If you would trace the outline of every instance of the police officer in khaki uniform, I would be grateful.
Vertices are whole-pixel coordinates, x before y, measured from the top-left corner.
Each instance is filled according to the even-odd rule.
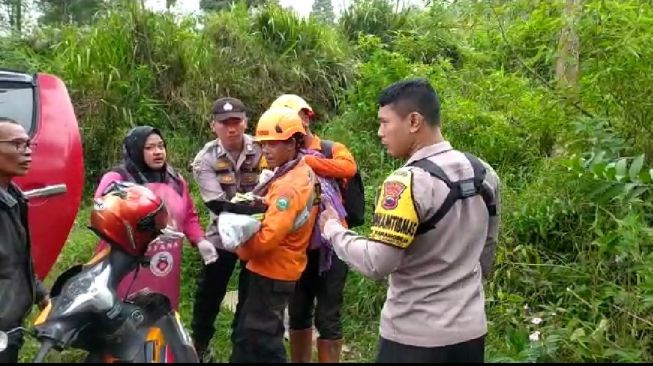
[[[319,223],[326,238],[330,240],[337,255],[354,269],[371,278],[381,279],[389,275],[389,289],[381,315],[379,348],[376,362],[447,362],[484,362],[484,340],[487,330],[482,279],[490,276],[498,233],[499,179],[491,167],[472,155],[455,150],[442,136],[440,128],[440,104],[436,93],[426,79],[400,81],[385,89],[380,95],[378,116],[380,124],[378,134],[391,156],[406,160],[406,164],[386,178],[378,194],[370,236],[365,238],[343,228],[332,208],[328,207],[320,216]]]
[[[199,187],[203,201],[223,200],[228,201],[237,193],[245,193],[250,191],[257,185],[262,163],[261,147],[245,132],[247,125],[246,108],[240,100],[233,98],[221,98],[214,103],[211,127],[218,138],[207,143],[195,157],[192,164],[193,175]],[[217,261],[204,267],[197,288],[191,325],[194,343],[201,360],[215,331],[214,323],[219,311],[221,303],[225,296],[228,283],[238,258],[236,254],[220,249],[216,215],[211,212],[211,220],[206,232],[207,239],[217,245],[219,257]],[[235,329],[236,321],[246,294],[247,286],[247,272],[241,270],[238,282],[238,303],[231,329]],[[241,262],[241,269],[244,269],[244,263]]]

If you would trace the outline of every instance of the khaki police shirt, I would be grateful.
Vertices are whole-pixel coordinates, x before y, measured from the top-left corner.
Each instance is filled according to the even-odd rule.
[[[414,153],[404,166],[386,178],[375,208],[376,218],[369,238],[362,237],[342,227],[337,220],[328,220],[324,235],[330,240],[337,255],[344,261],[367,277],[382,279],[389,275],[389,286],[380,321],[380,334],[383,338],[404,344],[422,347],[437,347],[459,343],[482,336],[487,333],[482,275],[490,276],[498,232],[499,216],[490,216],[481,195],[457,201],[434,229],[415,237],[416,225],[432,216],[442,204],[450,189],[445,184],[420,168],[405,166],[412,162],[427,157],[442,168],[452,182],[473,177],[473,168],[462,152],[453,149],[447,141],[425,147]],[[483,162],[487,169],[485,183],[494,194],[494,202],[499,212],[499,178],[491,167]]]
[[[225,189],[220,182],[218,173],[216,171],[225,167],[217,166],[225,163],[224,159],[228,158],[234,171],[233,182],[227,182],[240,187],[243,183],[243,173],[240,171],[243,164],[254,164],[260,167],[262,153],[259,145],[254,142],[253,138],[249,135],[245,134],[243,148],[239,155],[236,159],[229,154],[222,144],[219,139],[208,142],[204,146],[198,153],[191,164],[194,178],[199,187],[200,193],[203,201],[206,202],[214,200],[231,200],[236,192]],[[211,221],[206,232],[207,239],[219,246],[219,241],[217,229],[216,215],[212,212],[210,212]],[[255,186],[256,182],[246,182],[248,186]]]

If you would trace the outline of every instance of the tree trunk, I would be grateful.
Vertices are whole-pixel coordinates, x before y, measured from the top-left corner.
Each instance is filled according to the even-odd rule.
[[[580,40],[578,36],[576,27],[582,11],[582,0],[566,0],[566,5],[563,14],[563,27],[561,31],[557,50],[557,54],[555,67],[556,75],[556,80],[559,87],[567,92],[571,100],[577,100],[578,92],[577,84],[579,76],[579,62]]]
[[[20,35],[22,32],[22,0],[15,0],[15,16],[16,20],[15,21],[16,26],[16,30]]]
[[[22,0],[11,0],[3,2],[7,9],[7,15],[11,31],[16,32],[20,35],[22,28]]]
[[[71,24],[73,23],[71,15],[70,5],[71,5],[69,1],[65,1],[63,4],[62,9],[62,23],[65,24]]]

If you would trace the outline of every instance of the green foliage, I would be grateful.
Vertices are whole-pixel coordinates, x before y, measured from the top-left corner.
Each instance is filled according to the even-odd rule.
[[[355,41],[361,36],[368,35],[372,35],[380,37],[386,44],[393,39],[396,32],[406,27],[410,17],[411,9],[398,9],[399,2],[388,0],[355,0],[343,13],[339,19],[339,25],[342,31],[350,40]]]
[[[456,22],[453,14],[442,5],[434,4],[425,11],[421,12],[414,12],[408,19],[407,25],[396,32],[391,47],[412,61],[426,64],[437,63],[441,58],[449,61],[454,67],[458,68],[462,66],[465,58],[469,53],[463,37],[456,33]]]
[[[599,204],[604,204],[617,200],[623,204],[643,204],[646,200],[642,201],[643,196],[649,192],[653,181],[653,169],[645,169],[645,154],[639,154],[635,156],[624,156],[628,151],[628,145],[624,139],[619,138],[614,129],[609,126],[606,121],[589,120],[585,119],[575,123],[578,138],[569,146],[586,146],[586,152],[579,154],[572,154],[564,164],[570,171],[575,173],[579,179],[584,181],[583,187],[588,195]]]
[[[312,18],[302,19],[273,3],[251,10],[252,3],[238,2],[199,18],[174,19],[171,14],[152,14],[129,2],[113,7],[87,28],[71,25],[42,29],[24,38],[0,38],[0,64],[16,68],[53,72],[64,78],[73,98],[83,134],[89,185],[119,158],[119,145],[126,128],[146,122],[164,128],[173,165],[183,168],[210,136],[207,121],[212,101],[223,94],[241,98],[249,108],[250,128],[275,97],[288,92],[303,95],[318,112],[317,134],[346,144],[355,156],[365,184],[369,223],[376,189],[384,177],[403,163],[388,156],[377,138],[377,98],[382,88],[407,77],[426,77],[441,95],[443,132],[455,147],[478,155],[498,170],[502,183],[501,235],[497,249],[495,278],[485,284],[489,325],[487,361],[501,362],[648,362],[652,354],[653,265],[652,162],[651,101],[645,97],[653,86],[651,64],[653,7],[638,0],[583,0],[578,23],[572,23],[580,39],[580,75],[576,98],[569,98],[555,87],[555,63],[566,1],[431,1],[428,9],[399,9],[396,2],[385,0],[356,0],[333,26]],[[373,282],[352,272],[346,284],[344,318],[346,361],[374,361],[379,316],[387,288],[386,282]],[[87,215],[84,211],[55,272],[83,258],[96,242],[82,230]],[[185,253],[182,318],[188,324],[199,260],[196,252]],[[223,362],[228,359],[230,314],[222,312],[214,346]],[[191,185],[199,208],[196,187]]]
[[[41,61],[34,49],[28,42],[17,38],[0,38],[0,62],[3,68],[18,70],[24,70],[34,72],[40,68]]]
[[[640,1],[586,1],[580,27],[580,37],[584,40],[581,44],[583,57],[581,87],[583,91],[583,101],[599,114],[611,117],[614,126],[622,136],[632,140],[634,146],[644,152],[648,157],[653,156],[653,144],[650,137],[653,132],[653,103],[650,99],[641,97],[653,93],[653,64],[643,61],[653,58],[653,39],[650,31],[653,26],[653,8],[650,3],[644,4]]]
[[[463,22],[470,24],[474,33],[474,37],[469,38],[472,46],[480,51],[485,59],[494,62],[499,62],[497,66],[512,71],[524,71],[524,67],[528,67],[538,75],[550,80],[553,76],[553,68],[558,38],[562,22],[561,14],[564,4],[562,0],[549,1],[537,0],[517,0],[509,2],[498,2],[494,1],[478,2],[472,5],[460,4]]]
[[[333,24],[335,17],[333,9],[332,0],[314,0],[312,7],[311,16],[316,18],[318,20],[327,24]]]
[[[31,4],[24,0],[0,0],[0,20],[2,25],[0,25],[0,31],[14,32],[21,35],[23,28],[23,24],[25,20],[25,14],[31,10]]]
[[[218,11],[227,10],[235,4],[240,3],[244,3],[248,8],[260,6],[269,3],[274,2],[269,0],[206,0],[200,0],[199,5],[202,10],[209,12],[214,11]]]
[[[405,33],[397,32],[392,40],[361,36],[357,53],[367,55],[359,68],[356,84],[349,90],[342,115],[324,130],[326,134],[348,142],[363,169],[367,187],[374,189],[385,175],[400,164],[385,155],[376,138],[376,99],[379,91],[393,81],[408,77],[427,77],[441,95],[444,133],[456,147],[476,153],[498,169],[504,187],[501,237],[494,280],[487,285],[490,332],[487,355],[491,361],[554,362],[562,360],[579,362],[640,361],[649,360],[651,340],[647,330],[651,324],[646,315],[651,305],[634,299],[651,299],[649,246],[651,233],[650,200],[651,172],[632,135],[623,133],[625,113],[605,113],[605,118],[589,118],[576,107],[563,102],[558,92],[547,85],[552,79],[552,69],[560,19],[560,3],[517,2],[499,8],[497,4],[471,4],[456,20],[458,25],[467,24],[469,33],[464,37],[444,26],[441,31],[448,41],[435,44],[436,55],[449,42],[455,45],[462,58],[446,57],[444,52],[426,62],[411,40],[400,42]],[[383,288],[365,291],[373,297],[364,304],[376,304],[384,297]],[[486,14],[486,23],[470,25],[465,17],[470,14]],[[621,80],[611,79],[613,83],[630,87],[624,74]],[[496,28],[498,16],[502,20],[505,34]],[[638,134],[640,142],[650,137],[650,132]],[[631,17],[637,14],[633,8],[623,7]],[[585,102],[584,107],[595,111],[593,103]],[[630,124],[628,131],[640,131]]]
[[[46,24],[67,23],[88,24],[92,22],[96,13],[104,9],[105,0],[37,0],[37,3],[42,13],[39,23]]]
[[[304,95],[325,120],[336,109],[338,94],[352,76],[352,60],[348,46],[334,29],[325,28],[313,20],[300,20],[291,12],[272,4],[254,14],[249,13],[245,3],[226,11],[210,14],[204,21],[204,29],[200,31],[196,20],[185,19],[178,23],[170,13],[158,14],[144,11],[135,3],[112,7],[91,29],[68,25],[55,29],[46,28],[25,40],[2,39],[0,54],[3,64],[51,72],[65,80],[73,100],[84,139],[88,184],[93,186],[103,171],[117,162],[120,157],[120,145],[125,132],[136,124],[150,124],[160,127],[182,147],[171,155],[173,165],[184,168],[205,140],[212,138],[207,123],[212,102],[220,96],[229,95],[241,98],[249,108],[253,122],[280,93],[292,92]],[[175,133],[188,130],[198,132],[194,136]]]
[[[338,133],[339,138],[356,145],[361,144],[360,151],[353,147],[354,153],[363,154],[382,149],[375,136],[378,125],[376,121],[376,101],[379,91],[394,81],[409,77],[427,77],[440,94],[443,114],[443,128],[449,138],[461,149],[472,150],[494,165],[500,165],[508,170],[518,169],[521,164],[528,165],[543,156],[551,155],[557,136],[564,132],[564,126],[561,122],[564,114],[559,105],[550,99],[545,91],[532,87],[526,79],[499,71],[488,73],[481,72],[473,65],[457,70],[444,58],[437,63],[428,64],[412,62],[400,52],[392,52],[379,47],[379,38],[363,38],[358,47],[369,54],[369,60],[360,65],[356,84],[348,95],[342,122],[343,126]],[[380,162],[368,155],[363,167],[363,171],[372,171]],[[354,124],[358,127],[354,131],[346,128]],[[328,128],[336,129],[337,122]],[[366,136],[374,136],[370,141]],[[379,155],[378,159],[386,159]]]

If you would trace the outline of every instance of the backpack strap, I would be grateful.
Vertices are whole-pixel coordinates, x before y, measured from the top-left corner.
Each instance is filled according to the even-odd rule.
[[[324,157],[328,159],[332,159],[333,157],[333,141],[329,140],[321,140],[320,143],[321,152]],[[341,190],[344,189],[343,183],[343,179],[335,179],[339,186],[340,186]]]
[[[321,151],[323,155],[327,158],[331,159],[332,157],[332,152],[333,142],[329,140],[321,140],[320,143]]]
[[[450,190],[440,207],[433,216],[422,222],[417,228],[416,235],[421,235],[435,228],[436,224],[440,221],[453,206],[458,199],[465,199],[480,194],[484,200],[491,216],[496,215],[496,206],[491,204],[492,200],[491,192],[483,189],[483,184],[486,174],[486,170],[482,163],[475,156],[465,153],[465,155],[470,162],[474,172],[474,176],[468,179],[452,182],[441,167],[426,158],[411,163],[410,166],[414,166],[424,170],[434,177],[445,183]]]
[[[442,204],[435,214],[426,220],[420,223],[415,234],[420,235],[432,229],[445,215],[459,198],[460,193],[459,182],[452,182],[443,170],[438,165],[427,159],[421,159],[409,165],[418,167],[428,172],[432,176],[440,180],[446,184],[449,189],[449,192]]]
[[[493,198],[493,193],[486,189],[484,187],[483,183],[485,179],[486,175],[486,170],[485,166],[481,163],[479,159],[473,155],[465,152],[465,155],[470,162],[472,166],[474,173],[474,184],[478,192],[482,197],[485,202],[490,216],[497,216],[497,211],[496,204],[492,204]]]

